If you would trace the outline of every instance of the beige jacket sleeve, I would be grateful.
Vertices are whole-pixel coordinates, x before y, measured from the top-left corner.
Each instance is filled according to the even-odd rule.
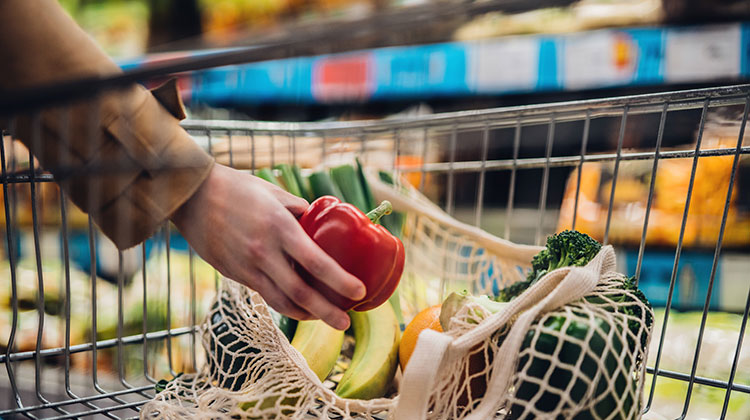
[[[54,174],[75,204],[91,215],[98,226],[121,250],[133,246],[150,236],[171,214],[195,192],[211,170],[213,161],[177,123],[184,115],[174,84],[166,86],[155,95],[138,84],[122,89],[106,92],[93,99],[48,109],[29,115],[20,115],[10,118],[13,135],[24,143],[38,159],[43,167]],[[0,90],[18,89],[85,77],[99,77],[119,73],[120,69],[66,13],[55,0],[1,0],[0,5]]]

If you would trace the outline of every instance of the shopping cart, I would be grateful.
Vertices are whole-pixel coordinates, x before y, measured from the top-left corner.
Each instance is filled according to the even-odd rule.
[[[454,217],[519,243],[542,243],[547,235],[562,227],[581,228],[583,223],[599,240],[632,250],[632,262],[620,261],[623,270],[639,278],[646,267],[644,259],[652,249],[666,250],[671,266],[662,314],[658,319],[649,356],[645,413],[677,418],[704,416],[730,418],[750,406],[749,357],[743,347],[750,303],[749,293],[722,328],[722,348],[705,349],[715,335],[708,336],[725,238],[733,237],[732,250],[745,258],[750,237],[736,239],[743,226],[736,207],[740,163],[750,151],[743,141],[750,104],[750,86],[744,85],[570,102],[446,113],[378,121],[303,123],[274,123],[247,121],[186,120],[182,126],[221,163],[248,171],[288,161],[309,169],[359,157],[366,165],[395,171]],[[203,359],[197,330],[219,278],[167,223],[152,239],[127,252],[117,252],[97,230],[91,219],[79,212],[55,186],[53,177],[39,168],[32,155],[10,137],[13,119],[1,145],[4,234],[1,335],[0,418],[136,418],[140,407],[153,397],[158,381],[198,369]],[[709,214],[717,228],[710,244],[697,244],[712,255],[698,311],[691,320],[692,339],[676,343],[672,336],[682,254],[692,227],[691,216],[704,160],[720,158],[726,167],[712,183],[722,205],[716,214]],[[97,90],[116,88],[130,82],[249,59],[263,58],[256,49],[165,65],[158,69],[137,70],[108,80],[74,83],[41,90],[2,103],[0,110],[28,111],[79,96],[83,85]],[[686,162],[684,190],[676,187],[678,215],[672,235],[652,236],[661,180],[657,175],[667,162]],[[730,143],[705,140],[711,115],[721,110],[735,114]],[[631,164],[645,165],[645,196],[634,201],[621,192],[623,182],[632,185]],[[702,361],[720,349],[725,360],[720,370],[708,372]],[[622,234],[622,218],[638,228],[634,239]],[[585,168],[597,168],[599,183],[589,195],[591,180]],[[634,148],[631,127],[639,127],[643,140]],[[682,361],[665,366],[664,359],[676,352]],[[689,126],[689,138],[676,139],[671,132],[682,132]]]

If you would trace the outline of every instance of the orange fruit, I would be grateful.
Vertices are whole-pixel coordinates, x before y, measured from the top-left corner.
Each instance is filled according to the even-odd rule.
[[[422,156],[406,155],[399,155],[396,159],[396,166],[400,169],[417,169],[421,168],[423,164],[423,160]],[[419,188],[422,180],[422,173],[418,171],[419,172],[408,172],[404,174],[404,178],[415,188]],[[429,176],[425,176],[425,184],[427,183]]]
[[[442,333],[442,328],[439,319],[441,309],[441,305],[436,305],[425,309],[418,313],[405,329],[402,335],[399,347],[399,358],[401,369],[404,370],[415,348],[420,333],[426,329],[431,329]]]

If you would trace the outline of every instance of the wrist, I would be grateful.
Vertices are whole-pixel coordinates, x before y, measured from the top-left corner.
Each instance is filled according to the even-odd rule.
[[[202,206],[206,205],[205,200],[209,198],[215,193],[221,182],[222,171],[220,164],[214,164],[208,175],[192,195],[173,212],[169,219],[180,231],[183,231],[183,227],[187,225],[188,221],[192,219],[197,210]]]

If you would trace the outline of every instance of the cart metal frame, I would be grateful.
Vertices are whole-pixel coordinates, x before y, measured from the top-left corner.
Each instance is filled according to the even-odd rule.
[[[486,177],[489,172],[510,172],[503,236],[513,237],[514,204],[519,180],[529,170],[542,170],[534,241],[539,244],[548,232],[543,229],[545,214],[556,205],[547,200],[551,169],[559,167],[579,168],[590,162],[614,162],[614,172],[604,238],[607,243],[620,162],[635,160],[651,161],[653,176],[663,159],[692,158],[692,170],[671,277],[664,321],[656,349],[655,363],[647,367],[652,387],[645,401],[645,413],[653,409],[653,397],[660,378],[676,379],[688,383],[681,418],[688,416],[696,384],[726,390],[720,416],[725,419],[732,392],[750,394],[750,384],[736,383],[735,378],[750,310],[750,293],[746,300],[729,378],[697,376],[707,318],[739,161],[750,149],[742,144],[750,106],[750,84],[601,99],[448,113],[380,121],[306,123],[277,123],[244,121],[186,120],[182,126],[197,137],[204,137],[209,153],[219,137],[228,140],[228,164],[232,164],[236,153],[231,144],[233,136],[269,136],[276,141],[288,141],[289,153],[275,159],[295,162],[297,145],[311,137],[336,140],[366,150],[368,142],[374,138],[390,140],[394,152],[391,169],[422,174],[419,187],[424,190],[426,174],[445,177],[445,200],[441,205],[450,215],[456,212],[456,177],[470,173],[477,177],[475,199],[471,207],[474,225],[482,226],[487,192]],[[143,294],[143,322],[141,334],[123,335],[123,254],[119,253],[117,337],[71,346],[71,298],[68,205],[65,195],[60,195],[60,227],[41,226],[39,211],[39,186],[56,180],[36,166],[31,155],[29,170],[17,170],[19,158],[6,142],[0,142],[5,240],[11,278],[2,286],[11,288],[12,321],[7,350],[0,355],[1,379],[12,393],[0,399],[0,418],[48,418],[61,419],[87,417],[126,418],[137,416],[139,408],[154,395],[154,383],[159,379],[151,376],[146,343],[165,342],[169,356],[169,371],[176,375],[171,356],[175,337],[191,337],[191,361],[196,368],[197,328],[194,272],[190,271],[190,323],[173,326],[168,314],[166,330],[149,331],[146,323],[148,283],[155,280],[146,276],[146,244],[140,246],[144,270],[140,281]],[[698,161],[707,156],[733,156],[732,169],[726,199],[718,239],[715,245],[708,293],[704,304],[690,370],[682,371],[663,370],[660,365]],[[41,337],[46,328],[55,328],[45,323],[45,294],[38,294],[35,308],[38,318],[35,350],[19,352],[14,349],[14,340],[19,332],[18,288],[16,248],[20,229],[12,185],[28,185],[31,194],[32,232],[37,289],[44,290],[46,280],[43,274],[41,247],[42,231],[59,230],[62,240],[64,346],[44,348]],[[80,87],[90,86],[94,92],[179,71],[196,70],[222,64],[266,58],[263,48],[167,64],[157,69],[141,70],[106,80],[82,81],[44,89],[16,94],[0,101],[0,116],[45,107],[80,95]],[[700,148],[708,111],[725,107],[741,107],[743,111],[736,146],[710,149]],[[695,147],[661,151],[667,118],[673,111],[700,110]],[[646,113],[660,116],[652,151],[630,152],[623,147],[628,119]],[[615,148],[603,153],[590,153],[589,131],[591,122],[603,117],[620,120]],[[396,162],[405,143],[426,153],[428,144],[442,138],[442,157],[415,168],[399,168]],[[583,122],[579,153],[555,155],[556,126],[570,122]],[[546,126],[544,153],[531,156],[520,155],[522,131],[533,126]],[[493,159],[488,155],[495,130],[512,130],[512,159]],[[481,133],[476,159],[456,159],[458,137],[464,132]],[[138,377],[127,377],[123,367],[123,348],[141,348],[144,370]],[[103,377],[97,364],[97,354],[105,349],[115,349],[118,370]],[[639,250],[636,276],[640,274],[655,183],[652,175]],[[71,356],[81,353],[90,354],[92,363],[83,384],[77,383],[80,375],[72,371]],[[97,266],[97,230],[89,217],[87,230],[91,265]],[[166,242],[167,267],[167,315],[173,303],[169,298],[172,281],[169,268],[170,227],[166,224],[161,234]],[[96,311],[97,275],[91,274],[92,313]],[[323,140],[320,154],[324,157],[331,152]],[[90,328],[94,338],[98,328],[95,315]],[[254,142],[250,166],[244,169],[255,170]],[[576,211],[581,179],[579,170],[576,189]],[[47,366],[51,360],[58,360],[58,368]],[[3,137],[13,130],[13,118]],[[198,257],[190,250],[191,265]],[[57,387],[54,399],[49,387]]]

